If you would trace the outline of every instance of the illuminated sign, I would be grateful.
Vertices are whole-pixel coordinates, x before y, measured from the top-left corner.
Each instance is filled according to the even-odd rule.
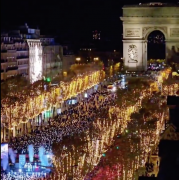
[[[19,157],[19,168],[23,168],[26,163],[26,155],[22,154],[20,154]]]
[[[2,143],[1,146],[1,159],[8,158],[8,144],[6,143]]]

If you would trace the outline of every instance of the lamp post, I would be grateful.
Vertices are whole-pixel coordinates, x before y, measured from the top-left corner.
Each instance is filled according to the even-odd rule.
[[[97,57],[96,57],[94,58],[94,62],[96,62],[100,59]]]

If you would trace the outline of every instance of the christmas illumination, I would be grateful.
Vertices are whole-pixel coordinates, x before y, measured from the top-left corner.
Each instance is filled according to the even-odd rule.
[[[42,73],[43,69],[42,60],[42,48],[40,40],[35,40],[29,39],[31,40],[27,40],[29,47],[29,75],[30,83],[34,83],[35,82],[42,79]]]
[[[88,179],[93,173],[93,169],[99,166],[99,171],[94,171],[93,179],[108,179],[133,180],[135,179],[137,169],[142,169],[145,165],[148,153],[158,144],[160,132],[162,131],[164,124],[164,114],[167,113],[163,107],[158,113],[154,113],[158,104],[155,103],[155,108],[151,109],[153,105],[148,108],[149,111],[152,111],[152,116],[145,117],[144,121],[142,115],[134,117],[132,114],[141,111],[141,107],[147,106],[151,103],[147,104],[145,103],[153,96],[147,95],[149,96],[143,96],[141,106],[135,109],[128,110],[128,113],[123,112],[124,116],[120,119],[112,118],[101,119],[101,118],[94,120],[92,127],[92,131],[89,130],[82,135],[75,134],[73,139],[66,142],[66,146],[65,151],[58,148],[64,146],[60,142],[54,150],[55,155],[53,161],[55,166],[56,172],[54,177],[59,177],[60,179],[64,179],[72,175],[73,179]],[[115,147],[113,138],[117,136],[118,133],[122,133],[118,140],[119,142],[116,146],[116,148],[111,149],[111,146]],[[157,116],[158,119],[151,128],[150,123],[146,124],[146,122],[149,122]],[[150,142],[154,142],[154,144],[150,146]],[[135,124],[138,123],[138,126]]]
[[[74,134],[66,141],[63,140],[59,142],[53,150],[54,154],[53,161],[55,169],[53,179],[65,179],[72,178],[78,180],[85,179],[90,179],[92,173],[95,180],[96,179],[104,179],[137,180],[139,175],[143,174],[145,171],[145,165],[149,152],[152,152],[157,146],[160,139],[160,135],[164,127],[168,114],[166,103],[166,97],[162,98],[162,94],[166,91],[165,94],[168,95],[167,93],[175,95],[178,90],[178,84],[174,83],[167,85],[166,82],[171,70],[167,69],[158,74],[156,82],[148,82],[138,81],[137,86],[134,82],[132,90],[128,89],[129,93],[125,92],[121,90],[121,97],[120,104],[113,104],[103,118],[97,118],[92,123],[91,128],[81,134]],[[4,117],[9,118],[9,122],[11,119],[11,124],[17,121],[19,115],[23,116],[24,112],[29,117],[41,111],[59,103],[57,99],[61,91],[62,99],[65,100],[83,91],[83,88],[88,88],[99,81],[103,78],[101,71],[97,71],[90,74],[84,74],[75,78],[70,83],[61,82],[59,87],[53,88],[48,92],[42,93],[35,97],[29,97],[28,101],[24,109],[20,108],[20,103],[16,103],[15,106],[7,106]],[[163,88],[160,93],[154,93],[158,82],[163,83]],[[60,122],[56,121],[56,126],[61,127]],[[44,100],[47,99],[46,105],[44,107]],[[107,98],[105,94],[101,99]],[[129,87],[133,85],[129,83]],[[154,88],[150,84],[154,84]],[[68,124],[66,120],[65,124]]]
[[[31,90],[30,94],[26,94],[25,92],[20,92],[1,100],[2,105],[1,108],[1,122],[4,123],[4,126],[13,131],[13,127],[17,126],[21,123],[26,123],[30,120],[28,119],[33,119],[38,116],[38,115],[44,111],[47,111],[52,109],[53,107],[56,108],[60,106],[62,102],[72,97],[74,97],[83,92],[89,89],[94,86],[100,82],[104,79],[104,76],[103,71],[99,70],[101,71],[95,71],[93,72],[80,74],[69,82],[60,82],[58,86],[49,86],[49,87],[48,91],[44,91],[42,88],[42,84],[41,84],[32,90]]]

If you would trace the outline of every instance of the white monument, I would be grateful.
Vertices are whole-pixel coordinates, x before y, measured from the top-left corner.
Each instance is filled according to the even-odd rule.
[[[40,39],[28,39],[27,41],[29,48],[29,77],[30,83],[34,83],[35,81],[42,80],[43,67],[42,60],[42,48],[41,44]]]
[[[123,53],[124,65],[127,70],[136,71],[147,70],[147,43],[149,34],[154,31],[157,30],[161,31],[165,37],[166,45],[166,59],[171,58],[173,50],[174,49],[176,50],[179,46],[179,5],[174,5],[159,3],[150,3],[144,4],[140,3],[139,5],[131,5],[123,7],[123,17],[119,18],[123,21]]]

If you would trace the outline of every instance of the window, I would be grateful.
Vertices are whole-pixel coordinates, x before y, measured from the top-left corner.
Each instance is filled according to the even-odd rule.
[[[28,29],[28,33],[32,33],[31,34],[35,33],[35,29]]]

